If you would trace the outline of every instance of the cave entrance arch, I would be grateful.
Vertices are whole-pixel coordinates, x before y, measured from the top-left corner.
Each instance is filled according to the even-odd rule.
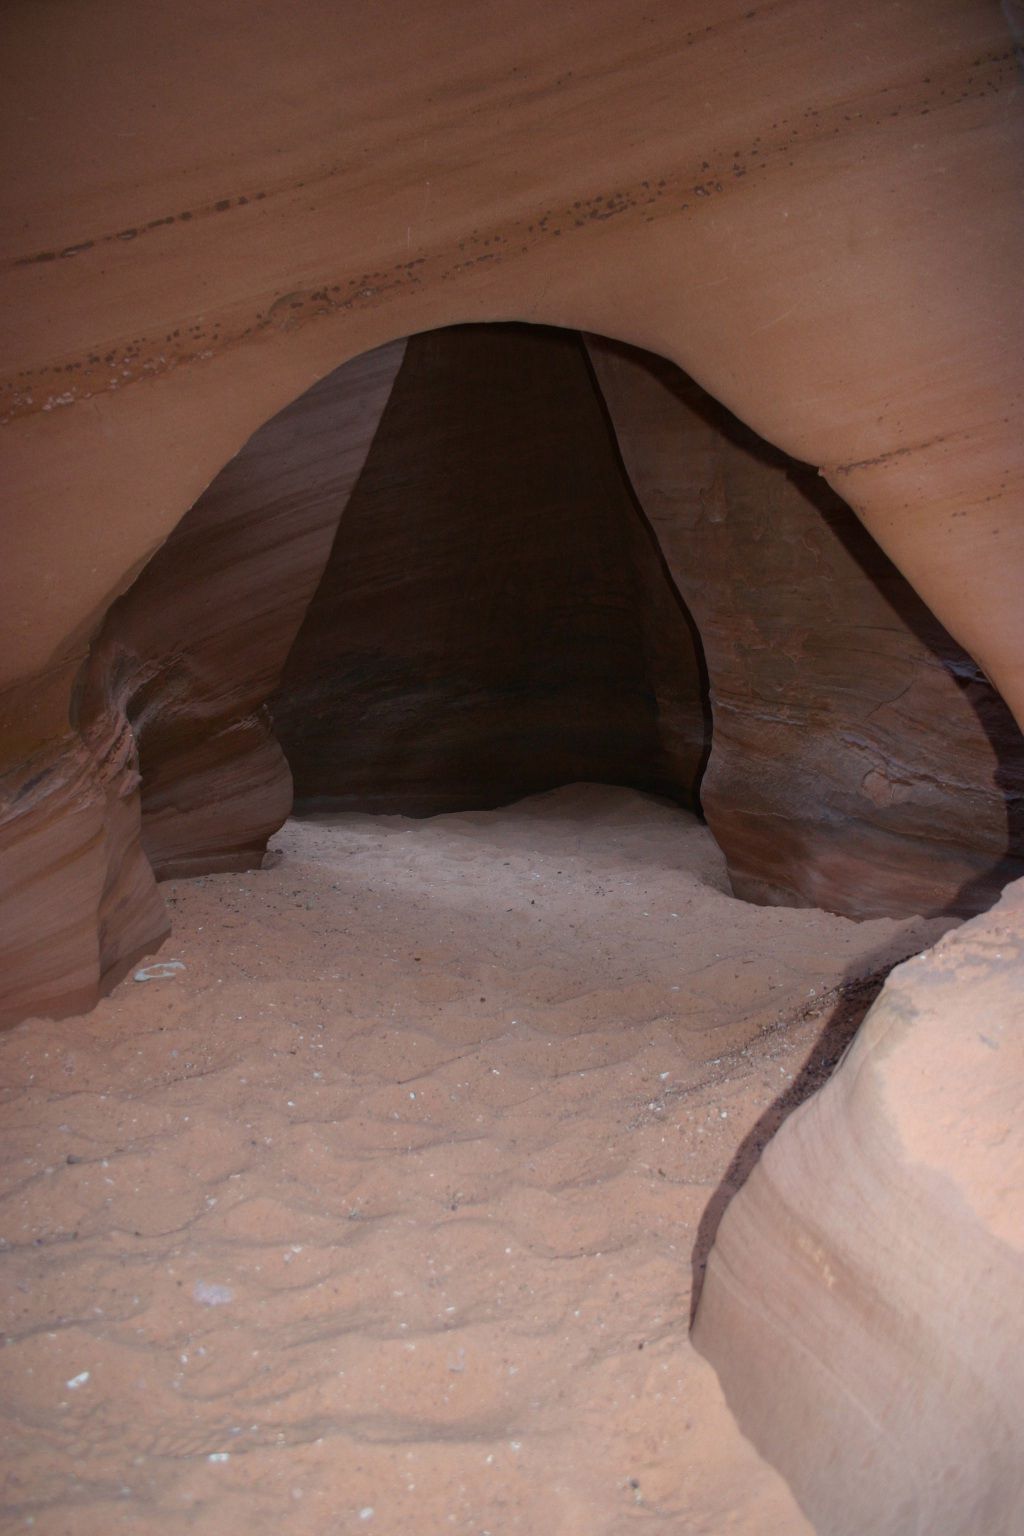
[[[418,814],[495,805],[574,781],[595,781],[643,789],[699,813],[699,787],[712,744],[708,679],[699,634],[623,464],[594,363],[596,339],[559,329],[499,323],[451,327],[386,345],[337,369],[266,424],[213,482],[109,616],[89,660],[79,702],[85,732],[102,750],[111,706],[125,714],[137,743],[143,846],[158,879],[252,866],[292,807],[292,770],[299,804]]]
[[[251,866],[292,807],[292,781],[266,706],[271,701],[303,801],[422,813],[498,803],[581,777],[631,785],[703,810],[728,862],[735,893],[760,902],[821,906],[856,917],[980,909],[1023,866],[1020,829],[1007,822],[1024,777],[1021,740],[1007,709],[817,472],[766,444],[671,364],[633,348],[577,332],[513,325],[458,326],[387,344],[338,368],[262,427],[213,482],[106,620],[82,680],[78,715],[97,755],[110,753],[111,716],[125,715],[139,748],[143,845],[158,877]]]

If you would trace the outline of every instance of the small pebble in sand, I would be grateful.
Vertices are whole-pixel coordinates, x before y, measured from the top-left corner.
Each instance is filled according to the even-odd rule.
[[[186,968],[184,962],[177,960],[170,960],[163,962],[159,962],[135,971],[133,978],[135,982],[145,982],[157,979],[168,979]]]
[[[227,1304],[234,1300],[234,1294],[231,1288],[226,1285],[198,1280],[193,1287],[193,1299],[200,1304],[207,1306],[217,1306]]]

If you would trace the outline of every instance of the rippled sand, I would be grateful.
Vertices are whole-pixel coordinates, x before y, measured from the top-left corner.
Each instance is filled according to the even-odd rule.
[[[754,908],[730,898],[722,860],[707,830],[677,810],[628,791],[578,785],[498,811],[414,821],[349,815],[286,825],[267,871],[168,884],[175,932],[158,959],[184,962],[169,978],[125,983],[87,1018],[30,1022],[0,1038],[5,1154],[2,1204],[4,1532],[34,1528],[51,1536],[201,1532],[206,1536],[437,1536],[442,1533],[610,1536],[629,1531],[766,1535],[808,1531],[786,1489],[735,1430],[710,1369],[687,1342],[692,1273],[726,1193],[758,1142],[749,1133],[793,1083],[830,1019],[858,1003],[847,985],[924,946],[947,925],[917,921],[856,924],[817,912]]]

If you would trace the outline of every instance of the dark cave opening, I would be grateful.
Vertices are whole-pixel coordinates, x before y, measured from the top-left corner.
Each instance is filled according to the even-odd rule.
[[[411,338],[361,475],[339,521],[332,550],[269,707],[293,775],[297,811],[325,807],[418,815],[495,806],[578,780],[632,787],[699,810],[699,783],[710,752],[710,701],[700,637],[629,482],[582,336],[568,331],[509,324],[455,327]]]

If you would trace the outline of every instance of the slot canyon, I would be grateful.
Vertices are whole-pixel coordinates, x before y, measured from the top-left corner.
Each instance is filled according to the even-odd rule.
[[[73,0],[6,9],[0,100],[6,150],[0,696],[0,1004],[3,1531],[414,1536],[690,1536],[1024,1536],[1024,107],[1021,0],[777,0],[750,10],[723,0],[402,0],[182,1]]]

